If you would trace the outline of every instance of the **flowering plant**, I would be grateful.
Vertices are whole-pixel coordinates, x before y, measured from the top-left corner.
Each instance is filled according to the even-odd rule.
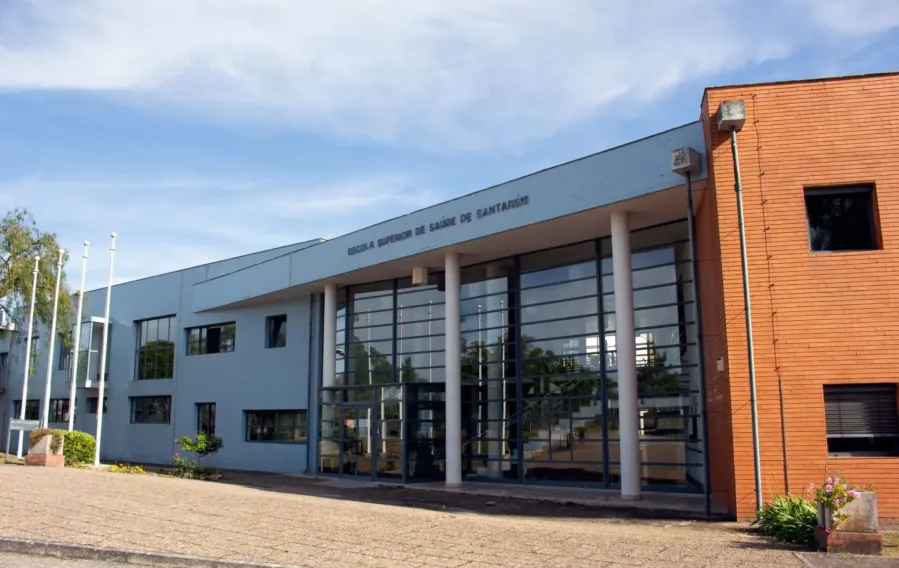
[[[835,527],[838,528],[848,519],[848,515],[842,510],[845,505],[855,500],[860,496],[860,492],[850,487],[844,478],[838,475],[833,475],[828,477],[824,485],[816,489],[813,485],[809,488],[814,494],[816,503],[823,506],[827,511],[830,511],[831,517],[835,523]]]

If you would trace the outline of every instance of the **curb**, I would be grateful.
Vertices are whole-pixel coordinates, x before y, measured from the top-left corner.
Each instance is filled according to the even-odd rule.
[[[175,568],[303,568],[295,565],[220,560],[216,559],[136,550],[107,548],[47,541],[28,540],[0,537],[0,553],[8,553],[24,555],[83,560],[103,561],[142,566],[149,566]]]

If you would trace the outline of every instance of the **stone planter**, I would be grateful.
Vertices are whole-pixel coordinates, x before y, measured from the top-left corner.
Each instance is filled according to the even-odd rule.
[[[51,446],[53,435],[46,435],[36,445],[30,448],[25,460],[26,465],[57,467],[63,467],[65,463],[65,459],[63,454],[64,440],[60,440],[60,446],[57,452],[52,451]]]
[[[822,505],[818,505],[818,526],[815,532],[816,538],[820,548],[826,552],[880,555],[882,551],[882,536],[879,532],[879,528],[876,496],[875,492],[861,492],[860,497],[847,505],[841,510],[849,516],[844,523],[835,529],[831,512]]]

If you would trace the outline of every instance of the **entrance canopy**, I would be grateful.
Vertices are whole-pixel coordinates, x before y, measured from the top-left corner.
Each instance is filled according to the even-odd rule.
[[[403,216],[254,265],[195,284],[194,309],[198,312],[286,299],[322,290],[326,283],[350,284],[368,282],[410,274],[413,267],[422,266],[437,269],[442,266],[445,253],[451,251],[464,255],[464,265],[610,234],[609,213],[617,208],[629,211],[631,230],[683,217],[685,204],[681,177],[670,170],[670,150],[682,147],[704,148],[702,125],[698,122],[548,169]],[[704,171],[693,179],[705,180]],[[693,185],[698,192],[703,186],[702,182]]]

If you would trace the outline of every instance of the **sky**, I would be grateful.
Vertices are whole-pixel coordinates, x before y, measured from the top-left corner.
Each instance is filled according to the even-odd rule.
[[[42,229],[53,232],[70,252],[67,279],[77,287],[83,240],[91,241],[87,288],[105,286],[110,231],[118,233],[114,281],[121,282],[314,238],[330,238],[522,175],[696,120],[704,86],[894,71],[899,61],[899,0],[427,0],[0,0],[0,209],[28,208]]]

